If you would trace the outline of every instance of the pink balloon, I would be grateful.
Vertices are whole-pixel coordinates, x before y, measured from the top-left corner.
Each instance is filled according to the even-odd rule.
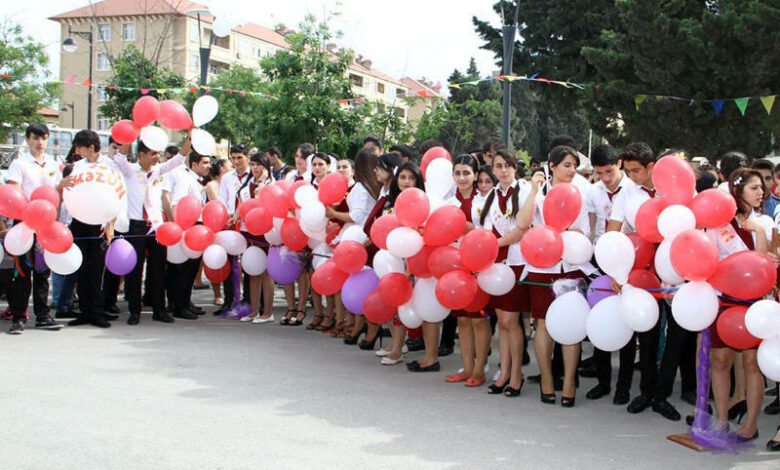
[[[174,130],[186,130],[193,127],[193,123],[189,114],[182,104],[173,100],[165,100],[160,103],[160,108],[157,120],[164,127]]]
[[[656,162],[653,169],[652,178],[654,186],[657,190],[659,195],[670,204],[678,204],[688,206],[693,199],[695,191],[695,174],[690,164],[683,158],[667,155]]]

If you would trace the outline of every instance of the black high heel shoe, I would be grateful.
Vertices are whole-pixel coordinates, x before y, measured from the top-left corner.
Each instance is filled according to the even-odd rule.
[[[570,408],[574,407],[575,403],[575,398],[577,397],[570,397],[562,396],[561,401],[561,406],[563,407]]]
[[[769,441],[766,443],[767,450],[774,452],[780,451],[780,441],[777,441],[773,439]],[[780,431],[780,426],[778,426],[777,431]]]
[[[549,404],[554,404],[556,401],[556,395],[553,391],[553,393],[543,393],[540,389],[540,400],[542,403]]]
[[[516,389],[508,386],[505,387],[504,391],[504,395],[509,398],[518,397],[521,393],[525,380],[526,379],[522,379],[519,388]]]
[[[361,350],[373,350],[378,339],[380,343],[380,349],[382,346],[382,335],[380,330],[377,330],[377,332],[372,340],[363,339],[358,345]]]
[[[362,334],[366,333],[367,329],[367,325],[364,325],[358,332],[356,335],[352,336],[348,336],[344,338],[343,342],[347,345],[354,345],[358,343],[358,340]]]
[[[507,383],[506,383],[502,385],[498,385],[498,383],[494,383],[488,386],[487,391],[488,394],[502,394],[507,387],[508,383],[508,380]]]
[[[743,401],[738,402],[729,408],[728,413],[728,420],[730,421],[736,419],[738,424],[739,424],[745,415],[747,411],[747,407],[746,400],[741,400]]]
[[[755,433],[755,434],[751,436],[747,437],[737,434],[735,439],[739,442],[748,442],[756,439],[759,437],[759,433],[757,429]]]

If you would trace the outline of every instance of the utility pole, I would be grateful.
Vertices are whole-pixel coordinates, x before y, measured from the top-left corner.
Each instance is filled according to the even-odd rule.
[[[514,17],[514,22],[510,25],[504,25],[502,29],[503,43],[504,47],[503,52],[503,76],[510,76],[512,73],[512,68],[514,44],[519,16],[519,12],[520,0],[516,0],[517,2]],[[503,80],[503,100],[502,141],[508,149],[510,145],[511,99],[511,82],[507,80]]]

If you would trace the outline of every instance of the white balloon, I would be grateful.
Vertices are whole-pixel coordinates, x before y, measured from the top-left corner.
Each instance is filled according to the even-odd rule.
[[[654,265],[656,272],[661,280],[665,283],[672,285],[678,285],[686,281],[674,269],[671,262],[670,254],[671,244],[674,239],[666,239],[659,244],[654,257]]]
[[[222,246],[214,244],[206,248],[206,249],[203,253],[203,261],[204,265],[212,269],[221,269],[227,262],[227,252]]]
[[[438,280],[434,278],[417,279],[414,287],[411,301],[415,312],[422,320],[433,323],[442,321],[449,315],[450,310],[440,304],[436,296],[435,290]]]
[[[696,228],[696,221],[694,213],[688,207],[681,205],[671,205],[664,209],[659,215],[657,225],[658,230],[665,239],[672,239],[684,231]]]
[[[47,265],[52,272],[62,275],[68,275],[77,271],[81,265],[83,260],[83,256],[78,246],[74,243],[69,250],[60,254],[55,254],[48,251],[44,250],[44,259]]]
[[[140,130],[140,137],[142,141],[149,149],[161,152],[168,146],[168,137],[164,130],[159,127],[153,126],[146,126]]]
[[[617,282],[622,285],[626,284],[628,280],[628,276],[633,266],[635,258],[635,253],[634,246],[628,236],[621,232],[615,231],[610,231],[601,236],[596,244],[595,251],[596,260],[600,268]]]
[[[302,224],[305,224],[310,227],[318,227],[324,220],[327,224],[327,219],[325,218],[326,210],[325,206],[319,201],[314,202],[302,207],[300,219]]]
[[[251,246],[245,250],[241,258],[241,265],[244,272],[251,276],[256,276],[261,274],[266,271],[267,265],[267,256],[263,250],[256,246]]]
[[[5,251],[14,256],[20,256],[28,252],[32,247],[34,240],[34,231],[27,225],[23,221],[13,226],[7,233],[4,240]]]
[[[274,227],[268,232],[264,236],[265,240],[271,245],[279,245],[283,244],[279,228]]]
[[[435,210],[448,204],[446,200],[442,197],[432,194],[428,194],[429,204],[430,207],[429,212],[429,218]]]
[[[100,164],[87,164],[73,170],[72,174],[74,185],[63,190],[63,201],[68,212],[76,219],[86,224],[95,225],[102,225],[118,217],[125,205],[126,192],[122,176],[116,170]]]
[[[499,296],[506,294],[511,291],[514,286],[516,281],[514,272],[512,268],[502,263],[494,263],[493,265],[477,274],[477,279],[479,287],[485,292],[490,295]]]
[[[672,300],[672,313],[674,318],[681,327],[687,330],[695,332],[701,331],[709,327],[715,320],[718,314],[719,300],[716,291],[709,283],[702,281],[693,281],[682,285],[675,294]]]
[[[181,264],[185,262],[189,259],[182,249],[181,247],[184,243],[180,242],[167,248],[167,252],[166,257],[167,261],[173,264]]]
[[[193,106],[192,115],[193,123],[195,127],[200,127],[214,119],[218,112],[219,106],[218,101],[212,95],[203,95],[196,100]]]
[[[586,324],[587,318],[590,308],[586,298],[580,293],[576,291],[571,291],[557,297],[551,304],[548,309],[545,319],[545,325],[548,332],[553,339],[557,342],[564,345],[572,345],[582,342],[586,336]]]
[[[398,313],[399,319],[402,323],[402,324],[408,328],[413,329],[420,327],[422,325],[423,321],[417,314],[414,310],[413,303],[411,299],[408,302],[398,307]]]
[[[122,211],[118,216],[115,223],[114,230],[120,233],[125,233],[129,232],[129,218],[126,211]]]
[[[776,382],[780,381],[780,338],[776,337],[764,339],[758,347],[757,354],[757,359],[758,367],[765,376],[771,380]]]
[[[233,256],[237,256],[241,254],[246,250],[248,245],[246,240],[242,234],[234,230],[221,230],[215,236],[214,243],[223,247],[228,254]]]
[[[198,251],[190,249],[186,244],[183,236],[182,239],[179,243],[181,249],[188,259],[195,259],[201,257],[204,251]]]
[[[2,262],[5,256],[5,252],[2,247],[1,245],[0,248],[0,263]]]
[[[746,328],[750,334],[758,338],[763,339],[772,338],[780,334],[780,303],[769,299],[763,299],[752,304],[747,310],[745,317],[745,322]]]
[[[373,267],[375,272],[380,279],[387,274],[392,273],[404,273],[405,269],[404,262],[401,258],[396,257],[386,250],[379,250],[375,255],[373,261]]]
[[[426,193],[437,197],[442,198],[450,191],[454,184],[453,173],[453,166],[452,162],[445,158],[437,158],[429,163],[426,169],[425,180],[426,178]]]
[[[624,324],[634,331],[639,332],[645,332],[650,330],[657,324],[659,317],[659,307],[656,299],[650,293],[643,289],[638,288],[628,285],[624,285],[620,295],[619,313]]]
[[[296,204],[302,208],[314,203],[319,202],[317,189],[309,184],[298,186],[298,188],[295,191],[294,197]]]
[[[212,29],[214,35],[221,38],[229,35],[231,31],[232,27],[230,20],[225,17],[220,17],[215,19]]]
[[[312,267],[316,269],[327,262],[332,256],[333,251],[328,244],[322,241],[317,241],[315,246],[311,248],[313,253],[312,262]]]
[[[361,244],[366,244],[364,243],[368,241],[368,237],[360,226],[352,224],[346,227],[340,232],[340,241],[355,241]]]
[[[579,265],[584,264],[590,261],[592,257],[594,248],[589,239],[582,233],[574,231],[565,231],[560,234],[563,240],[564,248],[562,258],[565,262],[575,265]]]
[[[422,236],[415,230],[409,227],[397,227],[388,234],[386,242],[389,252],[399,258],[407,258],[415,255],[423,248],[424,242]]]
[[[286,218],[279,218],[275,217],[272,220],[272,226],[278,230],[281,230],[281,228],[285,219]],[[297,213],[296,216],[298,215]]]
[[[592,344],[596,347],[604,351],[610,352],[619,350],[629,342],[633,337],[634,331],[624,324],[619,314],[619,296],[611,296],[601,300],[593,307],[588,315],[586,325],[587,335]]]
[[[215,154],[217,148],[215,139],[209,132],[202,129],[194,128],[193,127],[191,137],[191,144],[193,149],[200,154],[206,156],[211,156]]]

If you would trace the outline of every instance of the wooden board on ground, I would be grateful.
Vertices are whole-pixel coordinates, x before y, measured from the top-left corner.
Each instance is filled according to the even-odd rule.
[[[676,434],[668,435],[667,439],[671,441],[699,452],[705,452],[710,450],[706,448],[697,443],[688,433],[683,434]]]

